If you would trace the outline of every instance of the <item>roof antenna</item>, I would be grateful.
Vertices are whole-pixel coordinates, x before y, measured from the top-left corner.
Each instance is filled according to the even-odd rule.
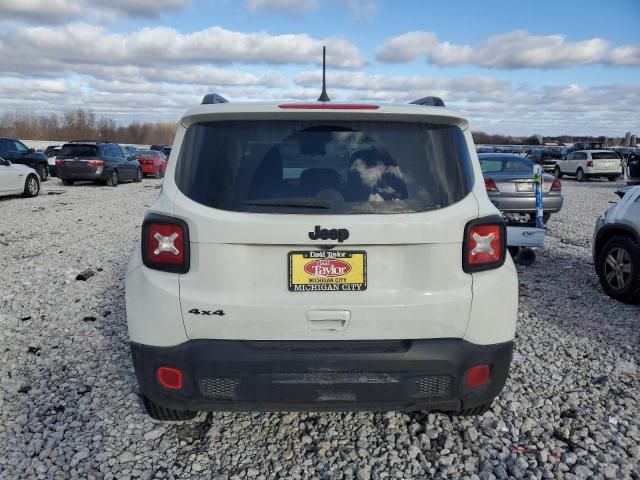
[[[320,96],[317,101],[326,102],[330,101],[330,99],[326,91],[326,46],[323,46],[323,65],[322,88],[322,92]]]

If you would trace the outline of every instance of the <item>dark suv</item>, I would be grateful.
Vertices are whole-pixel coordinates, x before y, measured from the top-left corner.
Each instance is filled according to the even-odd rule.
[[[131,181],[138,182],[142,180],[142,170],[138,161],[123,147],[117,144],[98,142],[83,142],[66,143],[62,148],[56,159],[57,176],[61,178],[63,185],[73,185],[75,181],[93,181],[115,187],[122,181]]]
[[[15,164],[22,164],[32,168],[36,171],[43,182],[47,180],[49,173],[47,157],[43,152],[36,152],[33,148],[29,148],[20,141],[16,139],[0,137],[0,157],[10,161]]]

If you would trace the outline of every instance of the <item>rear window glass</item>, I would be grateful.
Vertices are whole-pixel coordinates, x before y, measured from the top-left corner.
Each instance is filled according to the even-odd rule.
[[[98,148],[94,145],[81,145],[72,144],[68,145],[64,145],[61,150],[59,156],[68,157],[89,157],[98,156]]]
[[[519,158],[520,157],[497,158],[480,158],[481,169],[483,173],[512,172],[525,172],[532,173],[534,163],[530,160],[523,157]]]
[[[138,157],[153,157],[155,156],[154,152],[150,151],[137,151],[133,153]]]
[[[274,121],[227,121],[195,124],[187,130],[181,148],[176,174],[177,185],[184,194],[196,202],[219,209],[244,212],[328,214],[401,213],[417,212],[441,208],[459,201],[469,193],[473,182],[467,145],[462,131],[456,126],[417,123],[377,122]]]
[[[592,153],[591,155],[592,159],[597,160],[611,159],[615,160],[619,160],[619,159],[618,155],[614,152],[600,152],[598,153]]]

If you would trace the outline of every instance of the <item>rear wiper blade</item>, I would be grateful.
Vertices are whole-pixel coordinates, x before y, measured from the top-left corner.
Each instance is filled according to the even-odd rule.
[[[301,208],[306,208],[329,209],[332,205],[329,201],[289,198],[283,198],[281,199],[262,199],[252,200],[244,202],[244,205],[259,206],[267,206]]]

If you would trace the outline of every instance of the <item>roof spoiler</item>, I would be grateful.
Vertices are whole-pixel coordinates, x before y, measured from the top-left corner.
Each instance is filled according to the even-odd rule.
[[[210,104],[229,103],[227,99],[216,93],[209,93],[204,96],[202,100],[201,104]]]
[[[425,106],[431,106],[444,107],[446,106],[444,102],[440,97],[432,96],[427,96],[411,102],[409,104],[413,104]]]

